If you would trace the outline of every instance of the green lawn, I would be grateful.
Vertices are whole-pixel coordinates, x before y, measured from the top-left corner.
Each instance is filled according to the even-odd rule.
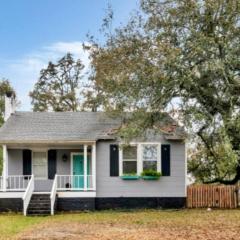
[[[153,240],[168,239],[210,239],[218,240],[227,239],[240,239],[240,210],[214,210],[210,212],[203,210],[183,210],[179,211],[169,210],[140,210],[136,211],[123,212],[119,211],[107,211],[83,213],[71,214],[59,214],[54,216],[44,217],[25,217],[20,214],[4,214],[0,215],[0,239],[76,239],[93,240],[97,239],[104,240],[116,238],[118,239],[129,239],[133,240],[138,239],[144,240],[145,239]]]

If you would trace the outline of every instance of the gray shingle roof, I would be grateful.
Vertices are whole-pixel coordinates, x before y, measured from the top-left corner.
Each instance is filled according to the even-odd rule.
[[[28,143],[49,142],[69,142],[92,141],[96,141],[100,139],[114,139],[113,130],[121,126],[121,120],[118,118],[113,118],[102,112],[15,112],[0,129],[0,143],[17,143],[24,142]],[[169,116],[164,120],[160,121],[158,128],[165,137],[167,139],[172,140],[185,139],[185,134],[183,128],[178,126]]]
[[[106,115],[106,113],[98,112],[15,112],[0,129],[0,142],[10,142],[25,141],[29,142],[34,141],[79,141],[83,140],[94,141],[100,139],[111,139],[113,138],[106,133],[111,129],[119,126],[121,120],[111,118]]]

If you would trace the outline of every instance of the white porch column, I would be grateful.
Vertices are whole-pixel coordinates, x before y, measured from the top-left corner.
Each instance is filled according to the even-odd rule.
[[[123,174],[123,152],[121,144],[119,147],[119,176],[122,176]]]
[[[84,191],[88,190],[87,189],[87,176],[88,178],[87,173],[87,146],[88,145],[84,144]]]
[[[94,191],[96,191],[96,144],[95,142],[92,146],[92,182],[93,182],[92,186]]]
[[[7,183],[8,171],[8,157],[7,146],[5,145],[3,145],[3,174],[2,172],[3,180],[3,191],[6,191],[7,187]]]

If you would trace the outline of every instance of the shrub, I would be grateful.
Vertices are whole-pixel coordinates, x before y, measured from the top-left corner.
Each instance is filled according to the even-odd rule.
[[[148,169],[150,170],[144,170],[141,174],[141,176],[151,176],[160,178],[161,174],[161,173],[156,171],[152,169]]]

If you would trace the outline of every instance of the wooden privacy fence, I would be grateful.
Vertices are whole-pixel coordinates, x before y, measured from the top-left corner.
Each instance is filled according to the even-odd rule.
[[[237,208],[238,206],[238,187],[233,185],[229,186],[215,185],[191,185],[193,186],[188,186],[187,191],[187,207],[190,208],[202,208],[206,207],[219,208]]]

